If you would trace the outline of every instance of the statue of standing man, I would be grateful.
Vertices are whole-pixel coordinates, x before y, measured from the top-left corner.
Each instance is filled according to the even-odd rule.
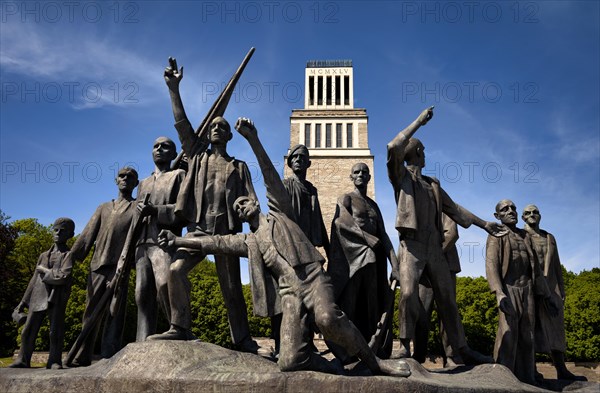
[[[132,194],[139,182],[137,170],[129,167],[120,168],[115,181],[119,190],[118,198],[102,204],[97,209],[73,245],[69,255],[74,262],[83,261],[90,251],[94,247],[87,287],[86,305],[82,322],[82,331],[92,326],[92,330],[75,353],[72,361],[66,364],[70,367],[87,366],[91,365],[95,340],[101,326],[101,320],[94,321],[94,314],[107,312],[99,309],[101,301],[109,287],[110,282],[116,277],[119,260],[125,245],[132,222],[138,214]],[[128,279],[124,279],[116,290],[120,292],[118,303],[118,311],[114,316],[108,311],[102,335],[101,350],[102,358],[109,358],[120,350],[125,320],[128,284]],[[125,269],[124,273],[128,278],[129,271]]]
[[[500,237],[488,236],[486,247],[486,275],[491,292],[496,296],[499,312],[498,327],[494,349],[494,358],[496,362],[509,368],[520,381],[535,385],[535,363],[534,340],[535,318],[535,295],[539,295],[549,308],[554,309],[549,290],[539,268],[536,256],[532,250],[530,239],[526,232],[516,227],[518,219],[515,205],[511,200],[505,199],[497,203],[494,214],[508,229],[507,233]],[[556,314],[555,309],[551,313]]]
[[[376,202],[367,196],[367,188],[371,177],[369,167],[364,163],[357,163],[352,167],[350,177],[354,185],[354,190],[339,197],[332,225],[331,256],[328,267],[336,295],[336,302],[360,331],[366,340],[370,340],[378,327],[378,323],[384,310],[385,299],[389,296],[390,289],[387,277],[387,261],[390,260],[392,275],[396,280],[400,280],[396,252],[386,232],[382,215]],[[388,332],[391,326],[385,326],[386,332],[382,333],[386,339],[377,355],[383,358],[389,358],[392,350],[392,336]],[[351,359],[343,359],[345,354],[338,354],[336,348],[331,349],[337,357],[347,361]]]
[[[175,208],[175,214],[189,224],[187,237],[234,234],[242,231],[242,222],[233,208],[234,201],[241,196],[256,198],[248,168],[245,162],[232,158],[227,152],[227,144],[233,135],[228,122],[222,117],[216,117],[211,121],[209,131],[210,149],[203,150],[203,142],[195,133],[186,115],[179,91],[179,85],[183,75],[183,67],[178,70],[174,59],[172,65],[165,69],[164,78],[169,89],[176,128],[181,142],[182,149],[190,160],[187,175],[181,187]],[[196,250],[181,248],[176,251],[170,270],[168,286],[171,310],[170,330],[162,334],[151,336],[151,339],[164,339],[185,340],[194,338],[191,332],[191,284],[187,276],[194,267],[205,258],[205,254]],[[248,352],[257,353],[260,348],[250,335],[246,305],[242,290],[239,256],[215,255],[216,269],[221,290],[227,310],[232,342],[237,349]]]
[[[142,231],[136,246],[136,279],[135,298],[138,311],[136,341],[144,341],[149,336],[156,333],[159,304],[167,319],[170,319],[171,312],[168,289],[168,279],[172,255],[158,246],[157,241],[158,233],[163,229],[168,229],[174,233],[181,235],[182,226],[174,214],[174,208],[180,187],[185,177],[185,171],[178,169],[171,170],[171,162],[177,155],[175,143],[167,137],[159,137],[154,141],[152,153],[155,169],[151,175],[140,182],[137,193],[138,209],[144,217]],[[141,203],[149,193],[149,204]]]
[[[319,202],[317,190],[312,183],[306,180],[307,171],[311,164],[308,148],[304,145],[298,144],[291,148],[287,160],[287,164],[292,170],[293,174],[283,180],[284,185],[291,199],[294,212],[295,221],[310,240],[313,245],[317,247],[323,247],[328,254],[329,250],[329,241],[323,220]]]
[[[492,234],[502,233],[502,226],[483,220],[453,201],[447,193],[442,189],[438,180],[421,174],[425,163],[424,145],[412,136],[433,117],[433,106],[423,111],[416,120],[398,134],[387,146],[388,156],[387,163],[389,179],[393,186],[397,205],[397,212],[395,226],[400,236],[400,249],[399,253],[401,297],[399,305],[400,317],[400,326],[401,356],[410,356],[410,341],[415,338],[415,330],[422,308],[419,296],[418,286],[421,276],[426,272],[432,286],[440,317],[445,327],[449,342],[456,354],[460,355],[465,362],[474,364],[490,362],[491,358],[482,355],[470,348],[467,343],[459,315],[449,267],[443,256],[442,242],[443,236],[442,212],[458,224],[466,228],[473,224]]]
[[[35,340],[46,314],[49,318],[50,332],[49,354],[46,368],[53,369],[62,369],[62,352],[65,330],[64,325],[66,307],[70,295],[72,279],[72,260],[67,258],[68,248],[67,241],[74,236],[75,224],[70,218],[57,218],[52,227],[54,245],[48,250],[40,255],[35,270],[21,301],[14,311],[19,317],[26,306],[28,310],[24,328],[21,333],[21,345],[17,359],[8,367],[15,368],[29,368],[35,345]]]
[[[578,380],[586,380],[586,378],[574,375],[566,368],[565,359],[566,345],[564,323],[564,309],[565,289],[562,274],[562,270],[555,238],[552,234],[540,229],[541,215],[537,206],[533,205],[527,205],[522,212],[522,218],[525,223],[524,229],[528,234],[540,265],[540,269],[545,278],[550,290],[551,295],[558,306],[557,314],[553,316],[548,309],[545,302],[536,302],[536,314],[535,344],[536,352],[540,352],[550,354],[557,372],[557,379]]]

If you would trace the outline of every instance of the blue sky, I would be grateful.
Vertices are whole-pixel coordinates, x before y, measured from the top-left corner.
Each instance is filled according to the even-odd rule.
[[[116,196],[115,171],[126,164],[134,164],[143,178],[152,172],[151,147],[156,136],[165,135],[176,139],[168,92],[161,75],[170,55],[186,68],[181,93],[192,124],[198,124],[250,46],[257,47],[225,114],[233,122],[239,115],[254,118],[267,150],[280,169],[289,141],[289,117],[293,108],[303,108],[304,66],[311,59],[353,59],[356,107],[366,108],[369,118],[370,147],[375,157],[375,183],[377,200],[386,218],[390,237],[396,242],[393,193],[385,171],[385,144],[429,105],[436,105],[434,119],[417,133],[427,148],[426,174],[437,176],[453,199],[483,218],[492,221],[495,202],[510,197],[520,210],[527,204],[536,203],[542,212],[542,227],[556,235],[563,265],[575,272],[600,265],[600,77],[600,3],[584,1],[504,2],[336,1],[256,2],[127,1],[123,2],[5,2],[0,3],[0,164],[0,208],[14,219],[33,217],[48,225],[58,216],[72,216],[80,233],[97,205]],[[477,228],[461,229],[459,242],[464,275],[484,276],[485,233]],[[244,139],[235,136],[228,148],[231,154],[252,164],[254,158]],[[264,190],[259,178],[255,184],[264,201]]]

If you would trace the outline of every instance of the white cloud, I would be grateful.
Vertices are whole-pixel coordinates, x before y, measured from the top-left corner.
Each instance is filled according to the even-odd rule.
[[[125,49],[116,41],[87,32],[83,33],[74,30],[70,33],[50,27],[35,24],[15,23],[3,23],[0,50],[0,64],[5,72],[28,80],[33,79],[40,82],[55,82],[60,86],[75,82],[83,85],[90,83],[100,86],[103,91],[96,99],[90,100],[82,99],[81,95],[76,95],[72,103],[75,109],[87,109],[110,105],[119,105],[128,103],[122,98],[115,99],[115,88],[123,95],[136,89],[145,91],[143,103],[150,103],[155,92],[164,88],[161,67],[154,62],[137,55],[131,48]],[[126,91],[123,89],[126,84],[132,87]]]

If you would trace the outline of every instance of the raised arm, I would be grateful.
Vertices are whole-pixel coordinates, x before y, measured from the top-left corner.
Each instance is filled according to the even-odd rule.
[[[182,150],[189,156],[193,155],[193,147],[197,140],[194,130],[186,115],[180,94],[179,87],[180,82],[183,77],[183,66],[178,70],[176,59],[170,56],[169,61],[169,65],[164,72],[164,78],[169,90],[175,124],[182,147]]]
[[[414,120],[411,124],[401,131],[388,143],[388,151],[402,146],[402,151],[410,139],[420,127],[425,125],[433,116],[433,106],[422,111],[418,118]]]
[[[183,66],[178,70],[176,59],[170,56],[169,61],[169,66],[165,68],[164,75],[165,81],[169,89],[171,100],[173,113],[175,121],[178,122],[182,120],[187,119],[179,91],[179,86],[180,82],[183,77]]]
[[[405,149],[410,139],[420,127],[426,124],[433,117],[433,106],[421,112],[418,118],[407,127],[397,134],[387,145],[387,166],[389,179],[394,188],[397,198],[398,189],[406,170],[404,165],[405,157]]]
[[[258,137],[257,130],[252,121],[246,118],[239,118],[235,125],[236,130],[248,141],[256,157],[263,176],[266,189],[269,208],[286,214],[290,219],[294,220],[294,216],[293,207],[284,185],[274,166]]]

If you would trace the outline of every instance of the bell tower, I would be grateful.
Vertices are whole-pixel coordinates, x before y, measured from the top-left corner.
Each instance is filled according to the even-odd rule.
[[[293,109],[290,118],[291,127],[290,140],[290,147],[300,143],[306,145],[309,149],[312,164],[307,173],[307,178],[318,190],[320,203],[325,225],[328,231],[335,212],[337,198],[342,194],[350,191],[354,188],[349,176],[353,165],[359,162],[365,162],[370,169],[372,178],[369,184],[368,195],[374,199],[374,158],[368,146],[368,117],[365,109],[354,107],[353,65],[351,60],[313,60],[307,62],[305,70],[305,96],[303,109]],[[284,176],[289,176],[292,170],[284,165]],[[288,150],[283,162],[287,162]]]

